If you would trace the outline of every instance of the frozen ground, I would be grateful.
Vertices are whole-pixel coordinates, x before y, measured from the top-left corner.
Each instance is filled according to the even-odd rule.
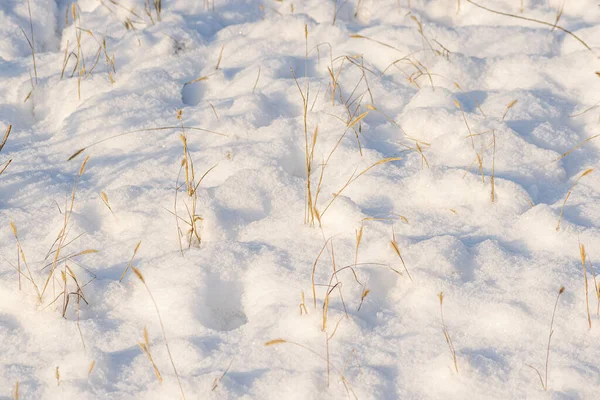
[[[587,268],[591,330],[587,322],[585,285],[578,244],[584,244],[592,264],[600,258],[600,171],[585,174],[573,189],[565,205],[560,230],[556,230],[563,201],[581,174],[600,165],[600,139],[592,140],[559,161],[558,157],[598,131],[599,108],[579,114],[600,101],[600,7],[595,0],[566,1],[558,24],[581,38],[592,50],[559,29],[488,12],[466,1],[434,0],[368,0],[345,2],[323,1],[163,0],[161,22],[145,13],[143,0],[79,0],[74,13],[68,0],[30,0],[37,76],[25,35],[32,39],[26,0],[2,0],[0,10],[0,133],[13,124],[0,163],[13,160],[0,177],[0,399],[13,399],[17,380],[20,399],[174,399],[182,397],[154,305],[142,282],[129,270],[120,284],[119,279],[141,240],[134,262],[155,299],[186,398],[320,399],[335,398],[384,399],[499,399],[514,398],[595,399],[600,391],[600,323],[592,269]],[[487,8],[555,23],[562,0],[475,0]],[[181,129],[139,131],[94,145],[69,162],[71,154],[95,142],[128,131],[179,125],[178,110],[185,125],[210,131],[186,130],[188,155],[193,161],[196,182],[213,165],[193,196],[174,188],[184,180]],[[306,94],[309,147],[318,124],[310,186],[314,198],[323,168],[317,207],[322,223],[306,224],[306,164],[302,98],[298,87]],[[564,284],[555,316],[545,393],[533,365],[545,379],[546,348],[554,301]],[[444,291],[444,323],[455,347],[458,374],[442,330],[438,293]],[[188,250],[187,223],[195,197],[198,234]],[[139,345],[145,328],[162,385]],[[88,159],[70,214],[72,186],[87,155]],[[328,204],[351,177],[379,161],[394,157],[361,175]],[[37,294],[12,231],[13,221],[33,279],[42,295]],[[316,308],[311,281],[314,262],[326,242],[315,268]],[[359,285],[349,268],[332,277],[333,268],[353,266]],[[323,309],[328,290],[327,325],[323,333]],[[394,236],[407,270],[390,243]],[[328,387],[326,337],[331,370]],[[69,295],[65,305],[63,273]],[[358,252],[356,235],[363,228]],[[263,345],[277,338],[288,342]]]

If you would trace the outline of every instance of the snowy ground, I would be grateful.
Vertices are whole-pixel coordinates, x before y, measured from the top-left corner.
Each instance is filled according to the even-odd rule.
[[[581,38],[587,46],[559,29],[486,11],[466,1],[445,0],[361,1],[285,0],[163,0],[161,18],[146,15],[143,0],[79,0],[73,8],[68,0],[30,0],[36,69],[25,34],[31,40],[27,0],[2,0],[0,10],[0,134],[13,124],[0,163],[12,160],[0,178],[0,399],[14,399],[17,380],[20,399],[177,399],[235,398],[276,399],[517,398],[594,399],[600,392],[600,323],[592,269],[587,265],[591,330],[587,321],[585,284],[578,243],[584,244],[592,264],[600,258],[600,170],[581,175],[600,164],[600,139],[589,141],[563,159],[558,157],[598,132],[600,109],[585,110],[600,101],[600,6],[595,0],[566,1],[558,24]],[[563,0],[473,0],[490,9],[555,23]],[[308,97],[306,118],[309,153],[314,141],[311,182],[313,199],[322,175],[313,227],[306,223],[306,144],[301,90]],[[195,183],[212,167],[191,197],[185,190],[185,167],[181,129],[145,130],[180,125],[178,109],[184,125],[206,130],[185,130]],[[131,269],[119,280],[140,241],[134,261],[158,306],[174,364],[181,379],[180,389],[151,296]],[[533,366],[545,377],[546,348],[553,308],[561,286],[550,351],[546,393]],[[439,292],[444,292],[444,322],[456,351],[457,374],[440,318]],[[150,352],[163,380],[161,384],[141,347],[146,326]],[[188,250],[188,223],[195,199],[197,232]],[[577,181],[564,207],[560,229],[556,230],[564,199]],[[385,159],[344,188],[349,179]],[[141,129],[89,147],[107,137]],[[73,181],[79,181],[71,213]],[[82,147],[87,149],[72,160],[67,159]],[[17,229],[21,254],[10,223]],[[394,239],[405,266],[390,242]]]

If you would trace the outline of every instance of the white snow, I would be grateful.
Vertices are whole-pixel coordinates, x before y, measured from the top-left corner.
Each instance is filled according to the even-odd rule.
[[[160,22],[150,0],[150,18],[142,0],[30,0],[31,27],[27,0],[2,0],[0,12],[0,135],[12,125],[0,162],[12,161],[0,177],[0,399],[19,399],[177,399],[235,399],[466,399],[546,398],[595,400],[600,392],[600,322],[594,274],[600,267],[600,171],[584,172],[600,166],[600,138],[588,141],[563,158],[559,157],[599,131],[600,80],[600,7],[596,0],[472,0],[487,8],[554,24],[564,3],[559,23],[586,43],[550,26],[489,12],[467,1],[441,0],[205,0],[163,0]],[[306,224],[306,165],[303,106],[299,87],[308,98],[306,119],[309,148],[318,125],[311,180],[313,199],[326,161],[317,203],[321,223]],[[196,181],[211,168],[195,193],[198,235],[188,246],[189,214],[195,213],[182,170],[183,147],[178,109],[184,125],[204,130],[185,130]],[[553,308],[561,285],[549,355],[546,392],[531,364],[546,379],[546,353]],[[580,242],[596,271],[587,266],[591,330],[588,325]],[[132,265],[140,271],[160,312],[167,343],[151,296],[131,268],[119,282],[140,240]],[[146,326],[151,355],[163,379],[161,384],[141,347]],[[443,332],[445,326],[454,346],[458,373]],[[29,47],[33,28],[36,70]],[[14,222],[27,266],[11,229]],[[441,325],[439,292],[445,293]],[[65,305],[63,273],[70,295]],[[78,179],[81,163],[89,156],[83,175]],[[71,214],[71,192],[79,179]],[[394,236],[403,262],[390,244]],[[181,381],[179,387],[168,349]],[[311,285],[314,266],[316,299]],[[337,88],[332,101],[332,74]],[[363,227],[358,252],[356,236]],[[347,128],[363,112],[366,117]],[[345,188],[347,181],[368,169]],[[53,262],[60,241],[59,261]]]

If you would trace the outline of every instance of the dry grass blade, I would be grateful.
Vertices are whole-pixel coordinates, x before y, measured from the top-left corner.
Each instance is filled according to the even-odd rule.
[[[395,253],[400,259],[405,270],[410,280],[413,281],[413,280],[407,268],[404,260],[402,256],[395,237],[395,232],[393,232],[393,237],[391,241],[391,246]]]
[[[57,382],[57,386],[60,386],[60,375],[59,366],[56,366],[55,371],[55,377]]]
[[[560,226],[564,210],[566,203],[572,192],[575,186],[576,186],[580,179],[592,173],[594,168],[590,168],[585,171],[578,177],[569,190],[566,196],[562,205],[556,229],[557,232],[560,228]]]
[[[540,380],[543,390],[547,392],[548,386],[548,378],[549,356],[550,352],[551,340],[554,331],[553,328],[553,324],[555,317],[556,312],[559,299],[562,294],[565,290],[564,286],[561,286],[558,292],[553,310],[548,339],[546,351],[545,370],[545,374],[543,379],[539,370],[531,365],[527,364],[527,366],[533,369],[537,374]]]
[[[137,253],[141,244],[141,239],[137,244],[135,248],[132,256],[124,271],[121,276],[119,280],[119,282],[121,282],[125,276],[127,272],[131,266],[135,257],[135,256]]]
[[[71,256],[68,258],[72,258],[78,256],[87,254],[91,254],[98,253],[99,251],[95,249],[86,249]]]
[[[455,369],[456,373],[459,373],[455,348],[448,331],[444,320],[443,311],[443,302],[444,296],[442,291],[438,295],[440,306],[440,315],[442,327],[442,330],[452,356]]]
[[[425,42],[428,46],[430,50],[434,53],[436,53],[429,41],[425,35],[423,29],[422,23],[413,15],[410,16],[410,17],[417,25],[417,27],[418,31]]]
[[[1,143],[0,144],[0,152],[1,152],[7,141],[12,129],[12,125],[9,124],[7,128],[4,136]]]
[[[182,384],[172,356],[166,335],[163,322],[160,313],[158,306],[141,272],[135,267],[131,267],[132,270],[144,286],[151,299],[158,317],[163,337],[165,341],[165,344],[170,361],[178,382],[182,396],[184,400],[186,399]]]
[[[563,158],[567,156],[587,142],[592,140],[598,137],[600,137],[600,133],[596,135],[592,136],[584,140],[568,151],[564,153],[559,157],[554,161],[558,161]]]
[[[209,104],[210,105],[215,116],[218,122],[219,120],[220,122],[220,119],[213,104],[210,101]]]
[[[252,93],[254,94],[255,91],[259,81],[261,72],[261,68],[259,65],[258,73],[255,83],[253,87]]]
[[[462,107],[461,103],[457,100],[455,98],[454,102],[456,106],[461,112],[462,117],[465,124],[469,133],[468,137],[470,137],[472,142],[472,148],[475,149],[474,136],[469,125]],[[476,151],[476,156],[479,157],[479,155]]]
[[[342,284],[339,280],[338,276],[338,272],[335,259],[335,253],[333,239],[331,242],[331,251],[328,250],[331,259],[332,269],[332,274],[329,281],[328,287],[331,287],[334,277],[337,283],[334,287],[334,289],[337,285],[344,311],[346,318],[349,318],[342,290]],[[354,274],[355,278],[358,283],[361,284],[357,277],[355,273]]]
[[[220,66],[220,64],[222,60],[223,53],[225,45],[224,44],[221,48],[217,63],[215,69],[216,70],[218,70]]]
[[[32,56],[34,70],[36,85],[38,82],[38,78],[36,61],[35,52],[35,40],[32,21],[31,9],[30,4],[30,0],[27,0],[28,13],[29,19],[30,30],[31,40],[29,39],[25,33],[21,27],[21,29],[26,38],[27,41],[30,47],[31,52]]]
[[[90,158],[90,156],[87,156],[83,162],[79,170],[78,176],[79,175],[81,177],[85,171],[85,168]]]
[[[85,151],[92,147],[107,141],[120,137],[131,134],[143,132],[148,132],[168,130],[182,129],[181,125],[177,126],[173,126],[153,128],[141,129],[134,130],[121,133],[111,136],[90,144],[85,147],[78,150],[72,155],[68,159],[67,161],[73,160],[75,158]],[[182,127],[186,130],[202,131],[226,137],[228,136],[227,134],[214,131],[202,128],[196,127]]]
[[[333,195],[333,197],[322,212],[320,214],[321,219],[331,205],[340,194],[352,183],[376,166],[380,165],[394,161],[398,161],[402,159],[401,157],[389,157],[391,158],[386,158],[378,161],[367,168],[358,174],[353,173],[349,180],[344,185],[340,190]]]
[[[330,371],[331,367],[330,358],[329,344],[330,340],[334,337],[338,329],[340,324],[343,320],[343,317],[338,320],[338,321],[335,326],[333,331],[330,336],[326,333],[325,332],[326,340],[326,353],[327,363],[326,361],[327,369],[327,385],[329,388],[330,382]],[[342,380],[343,378],[343,373],[342,375]]]
[[[496,146],[496,140],[495,131],[492,131],[493,135],[493,147],[492,164],[491,185],[491,203],[495,203],[496,194],[495,189],[495,168]]]
[[[580,116],[600,106],[600,102],[597,102],[597,103],[587,108],[580,112],[573,114],[569,115],[570,118],[572,118]]]
[[[142,349],[143,353],[147,356],[153,368],[155,374],[160,384],[162,384],[163,379],[155,362],[151,354],[149,342],[148,333],[146,327],[144,327],[143,332],[143,336],[144,342],[138,342],[138,346]]]
[[[213,384],[211,391],[215,391],[217,388],[219,384],[226,375],[231,367],[235,358],[234,359],[233,357],[228,366],[220,377],[214,379]]]
[[[350,128],[357,124],[359,122],[369,114],[369,111],[366,111],[361,114],[352,121],[348,123],[347,127]]]
[[[326,248],[331,238],[327,239],[317,256],[313,265],[313,267],[311,277],[311,284],[313,296],[314,308],[316,309],[317,305],[317,301],[315,285],[315,277],[316,267],[319,260],[323,252]]]
[[[9,160],[3,164],[1,169],[0,170],[0,174],[1,176],[12,162],[12,159]]]
[[[19,381],[17,380],[15,384],[14,391],[14,396],[13,396],[15,400],[19,400]]]
[[[77,150],[74,154],[69,157],[67,161],[70,161],[75,158],[79,155],[86,150],[86,148],[82,148],[82,149]]]
[[[358,259],[358,254],[360,245],[362,240],[364,229],[362,222],[361,223],[360,229],[356,231],[356,246],[354,264],[356,269],[356,267]]]
[[[588,280],[587,276],[586,257],[587,257],[584,245],[580,243],[579,245],[580,257],[583,272],[585,291],[585,295],[586,309],[589,329],[591,329],[592,325],[589,305],[589,301]]]
[[[515,100],[517,99],[513,100],[508,104],[502,117],[502,120],[504,120],[509,111],[518,101],[519,100]]]
[[[368,289],[365,287],[364,287],[362,292],[361,297],[360,303],[357,309],[357,312],[360,311],[361,308],[364,301],[370,292],[370,289]]]
[[[90,364],[88,370],[88,377],[90,376],[94,369],[96,362],[94,359]]]
[[[329,301],[331,292],[336,288],[340,287],[342,283],[338,282],[326,292],[325,298],[323,306],[322,321],[322,331],[326,331],[327,330],[327,326],[329,307]]]
[[[114,215],[114,213],[111,206],[110,205],[109,200],[107,195],[103,190],[100,194],[100,197],[103,202],[112,214]]]
[[[272,339],[274,340],[267,341],[264,345],[268,347],[269,346],[277,345],[278,344],[287,343],[287,341],[283,339]]]
[[[56,242],[56,248],[51,266],[50,271],[39,296],[41,302],[50,282],[54,276],[55,271],[58,265],[58,262],[62,260],[60,257],[62,249],[67,245],[66,243],[69,231],[68,227],[74,208],[76,197],[76,193],[87,163],[89,159],[89,155],[83,162],[76,177],[71,194],[70,202],[63,215],[63,225],[58,235]]]
[[[395,47],[388,44],[362,35],[356,34],[352,34],[348,37],[358,39],[364,39],[381,45],[397,51],[399,52],[403,52],[401,50]]]
[[[11,220],[10,227],[17,243],[17,250],[19,259],[18,260],[18,273],[19,289],[21,289],[21,276],[22,274],[20,264],[21,259],[26,268],[28,276],[25,277],[32,283],[37,295],[39,299],[41,295],[38,285],[36,284],[26,259],[24,251],[18,236],[17,226]]]
[[[472,0],[466,0],[477,7],[496,14],[510,17],[518,19],[536,23],[548,26],[554,29],[558,29],[564,32],[572,37],[582,44],[586,49],[595,54],[588,44],[572,32],[558,25],[535,19],[503,12],[494,10],[481,5],[477,3]]]
[[[203,219],[197,212],[198,203],[197,194],[198,187],[204,179],[218,164],[210,168],[196,181],[196,177],[193,159],[188,147],[187,136],[183,123],[182,110],[178,110],[177,114],[177,118],[180,122],[181,128],[180,138],[183,145],[183,156],[180,168],[176,180],[174,198],[174,209],[172,213],[175,217],[180,251],[183,257],[183,247],[181,241],[183,234],[180,229],[179,220],[181,219],[190,227],[187,232],[188,248],[191,248],[194,239],[199,247],[201,243],[200,224]],[[177,208],[178,204],[178,191],[185,186],[187,197],[187,202],[184,198],[183,202],[186,209],[188,220],[183,219],[178,214]],[[185,184],[178,184],[182,171],[185,171]]]
[[[202,81],[208,80],[210,76],[211,75],[206,75],[208,76],[202,76],[187,82],[183,85],[185,86]]]
[[[552,28],[552,32],[555,29],[559,21],[563,14],[564,10],[565,3],[564,2],[566,0],[563,0],[563,2],[558,10],[557,13],[554,25]]]
[[[348,383],[344,376],[342,371],[336,367],[333,363],[331,363],[328,357],[322,355],[310,348],[300,343],[280,338],[278,338],[266,342],[264,345],[268,347],[281,344],[290,344],[301,348],[311,353],[317,357],[325,362],[327,366],[327,372],[331,369],[335,370],[340,376],[345,385],[349,384]],[[331,339],[332,336],[326,336],[326,343],[328,341],[327,339]],[[339,326],[341,320],[337,322]]]
[[[305,304],[305,295],[303,289],[301,292],[301,302],[299,305],[300,315],[308,314],[308,311]]]
[[[589,257],[588,258],[588,263],[593,276],[595,292],[595,295],[597,299],[597,316],[599,316],[600,314],[600,288],[597,281],[595,271],[593,267],[592,263]]]

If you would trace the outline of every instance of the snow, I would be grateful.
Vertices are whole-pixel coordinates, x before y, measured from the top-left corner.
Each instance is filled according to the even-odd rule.
[[[160,22],[151,6],[152,21],[140,0],[78,0],[73,14],[71,1],[30,0],[32,26],[26,1],[6,0],[0,4],[0,133],[12,125],[0,162],[12,161],[0,178],[0,399],[14,398],[17,380],[21,399],[173,399],[182,397],[171,356],[187,399],[324,399],[517,398],[594,399],[600,390],[600,330],[594,272],[587,266],[591,329],[587,321],[585,283],[578,244],[582,243],[593,266],[600,252],[600,175],[583,173],[600,165],[600,140],[589,140],[567,156],[559,157],[598,132],[599,108],[588,109],[600,100],[600,6],[593,0],[566,1],[558,25],[574,33],[592,49],[559,29],[486,11],[467,1],[436,0],[336,1],[244,0],[164,0]],[[519,0],[473,0],[486,8],[554,23],[562,0],[524,0],[522,15]],[[318,125],[311,180],[313,199],[326,161],[314,225],[306,224],[306,161],[302,96],[308,86],[307,131],[310,142]],[[186,194],[180,123],[203,130],[184,129],[197,183],[207,170],[195,193],[198,237],[187,243],[194,196]],[[545,377],[547,343],[554,306],[560,287],[549,356],[546,392],[531,364]],[[144,343],[144,327],[162,384],[138,343]],[[12,221],[36,286],[48,289],[38,297],[10,225]],[[446,329],[456,350],[458,374],[442,329]],[[86,69],[77,68],[78,34]],[[130,270],[119,280],[131,258],[144,283]],[[28,41],[33,28],[37,78]],[[69,213],[74,182],[78,182],[73,210]],[[337,90],[332,103],[331,74],[335,76]],[[323,309],[327,297],[327,326],[323,332]],[[65,308],[63,272],[70,295]],[[438,293],[444,293],[442,326]],[[53,263],[62,230],[60,259]],[[366,111],[364,118],[348,129],[353,120]],[[369,169],[344,188],[349,179]]]

